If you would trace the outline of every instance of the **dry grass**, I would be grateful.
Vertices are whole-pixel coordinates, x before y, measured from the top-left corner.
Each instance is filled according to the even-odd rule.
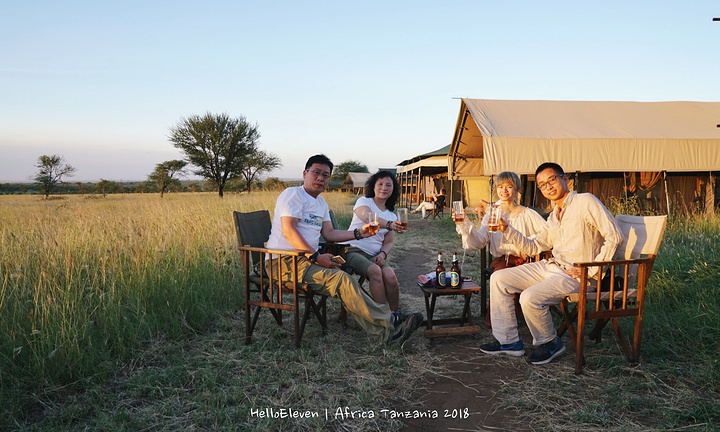
[[[318,323],[309,322],[301,350],[294,350],[290,326],[279,327],[267,316],[259,323],[251,345],[243,345],[243,318],[239,301],[235,242],[230,211],[272,208],[276,194],[253,194],[249,200],[246,195],[229,195],[222,201],[210,194],[187,195],[171,194],[161,201],[156,197],[121,196],[95,200],[68,199],[45,202],[31,197],[0,197],[2,286],[0,306],[4,336],[2,350],[4,408],[14,421],[0,424],[10,430],[396,430],[403,427],[401,421],[381,417],[348,420],[336,416],[336,408],[378,412],[386,407],[413,406],[421,381],[430,376],[454,377],[448,366],[457,360],[433,353],[424,337],[414,337],[401,349],[391,349],[368,340],[352,321],[347,329],[334,322],[339,302],[329,300],[329,333],[322,337]],[[716,430],[720,418],[716,308],[718,272],[715,256],[720,222],[697,221],[697,226],[672,226],[660,253],[672,259],[658,261],[647,306],[641,365],[629,368],[609,332],[601,345],[588,347],[585,375],[574,376],[569,340],[566,357],[543,367],[529,367],[520,359],[482,357],[483,366],[525,371],[523,378],[504,382],[501,408],[516,410],[520,423],[533,430]],[[426,265],[432,271],[437,250],[450,254],[460,246],[450,221],[446,220],[398,237],[393,262],[407,249],[419,247],[429,250]],[[100,356],[100,372],[75,368],[70,378],[48,373],[39,377],[32,374],[62,358],[49,373],[77,363],[77,354],[97,341],[112,340],[113,350]],[[322,418],[268,419],[250,415],[253,407],[318,411]],[[81,331],[90,313],[107,315],[105,327],[124,337],[94,339]],[[349,222],[353,197],[340,194],[325,194],[342,224]],[[423,298],[403,295],[400,302],[406,311],[424,310]],[[438,303],[438,313],[456,314],[462,306],[461,298]],[[467,253],[463,269],[477,278],[477,256]],[[481,384],[469,373],[466,379],[457,379],[459,387],[478,390]],[[466,349],[471,359],[481,356],[473,344]],[[661,298],[673,300],[672,309],[663,308]],[[26,403],[13,411],[6,408],[18,400]],[[479,317],[478,300],[473,301],[473,313]],[[82,306],[76,316],[69,315],[73,306]],[[14,391],[26,392],[18,399],[9,395]],[[75,351],[62,352],[75,343]],[[62,313],[51,312],[58,305]]]

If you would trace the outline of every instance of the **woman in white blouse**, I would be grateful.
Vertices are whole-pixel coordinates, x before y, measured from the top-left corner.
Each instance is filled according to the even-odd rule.
[[[350,246],[346,254],[347,263],[352,267],[355,272],[367,278],[369,282],[370,294],[376,302],[388,304],[393,315],[393,323],[400,317],[399,306],[399,284],[394,271],[388,264],[388,257],[393,246],[395,233],[403,232],[401,226],[397,221],[397,217],[393,212],[400,192],[398,183],[394,175],[390,171],[382,170],[370,176],[365,185],[365,196],[358,199],[353,209],[354,213],[349,229],[350,231],[369,223],[370,213],[379,213],[379,231],[375,235],[359,240],[347,242]]]
[[[472,223],[467,218],[462,222],[456,224],[456,231],[462,235],[463,248],[467,250],[478,250],[489,245],[489,251],[494,258],[489,267],[494,271],[508,267],[513,267],[527,262],[527,257],[519,251],[517,247],[510,243],[502,242],[502,235],[500,231],[490,232],[488,226],[489,212],[485,211],[489,204],[487,201],[481,200],[478,209],[478,214],[481,219],[480,225],[476,230]],[[497,176],[495,184],[495,191],[499,199],[496,203],[500,205],[502,218],[527,237],[531,237],[541,230],[546,222],[538,213],[531,209],[517,204],[518,192],[522,186],[519,176],[513,172],[502,172]],[[491,328],[489,308],[486,317],[486,327]]]

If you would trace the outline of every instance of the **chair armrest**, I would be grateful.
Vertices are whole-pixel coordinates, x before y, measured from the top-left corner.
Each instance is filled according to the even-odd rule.
[[[320,250],[324,253],[331,253],[334,255],[341,255],[344,259],[347,249],[351,246],[348,244],[327,241],[320,243]]]
[[[260,252],[268,254],[282,255],[287,256],[306,256],[309,254],[305,251],[291,250],[281,250],[264,248],[247,246],[239,246],[238,249],[247,251],[256,252]]]
[[[649,257],[636,259],[624,260],[616,260],[602,261],[584,262],[574,263],[574,266],[583,268],[604,266],[615,265],[623,265],[638,264],[652,262],[654,259],[653,255]]]

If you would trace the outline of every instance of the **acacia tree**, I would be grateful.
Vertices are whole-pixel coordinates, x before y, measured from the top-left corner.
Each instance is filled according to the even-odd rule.
[[[242,175],[246,182],[246,190],[250,193],[251,183],[256,180],[259,175],[264,172],[268,172],[281,166],[282,166],[280,158],[274,154],[266,152],[262,150],[258,150],[247,157],[247,159],[242,170]]]
[[[195,173],[213,182],[217,188],[219,197],[223,198],[225,185],[228,180],[242,176],[242,171],[248,157],[257,151],[257,142],[260,136],[256,125],[251,125],[245,117],[231,118],[226,114],[213,115],[209,112],[202,116],[195,115],[182,119],[174,126],[170,128],[170,140],[175,147],[183,151],[188,162],[199,168]]]
[[[180,181],[174,177],[177,175],[182,175],[187,162],[180,160],[170,160],[157,164],[155,170],[148,177],[149,180],[156,183],[160,192],[160,197],[163,198],[165,190],[171,185],[180,185]]]
[[[95,190],[100,193],[105,197],[108,193],[112,194],[117,192],[120,187],[120,184],[114,181],[102,179],[95,185]]]
[[[52,190],[57,184],[62,183],[62,177],[66,176],[71,177],[77,169],[73,167],[65,162],[63,157],[59,155],[51,155],[53,156],[43,155],[38,158],[38,162],[36,166],[39,170],[35,178],[35,181],[40,184],[42,194],[44,195],[46,200],[48,198]]]
[[[346,161],[339,164],[334,168],[331,180],[343,182],[349,172],[360,172],[369,173],[367,166],[358,161]]]

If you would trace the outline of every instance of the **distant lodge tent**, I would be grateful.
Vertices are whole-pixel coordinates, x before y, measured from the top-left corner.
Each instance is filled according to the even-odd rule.
[[[341,190],[352,192],[356,194],[362,194],[364,190],[365,183],[372,174],[368,173],[356,172],[349,172],[346,177]]]
[[[400,163],[397,169],[397,179],[400,184],[401,192],[399,205],[409,207],[412,205],[416,205],[433,192],[438,192],[443,188],[449,190],[448,175],[448,155],[450,144],[437,150],[416,156]]]
[[[351,192],[360,195],[364,194],[364,190],[365,184],[370,177],[371,177],[372,173],[350,172],[346,176],[341,188],[344,191]],[[394,175],[396,175],[396,168],[379,168],[378,171],[388,171]]]
[[[547,203],[534,186],[534,170],[545,161],[557,162],[563,167],[571,181],[571,187],[580,192],[591,192],[607,205],[614,199],[636,196],[642,211],[663,213],[696,210],[712,212],[717,204],[716,177],[720,168],[720,102],[511,101],[506,100],[462,99],[453,139],[448,154],[448,164],[454,197],[460,192],[471,206],[477,203],[475,197],[490,194],[492,177],[503,171],[515,171],[523,177],[522,203],[538,207],[547,207]]]

